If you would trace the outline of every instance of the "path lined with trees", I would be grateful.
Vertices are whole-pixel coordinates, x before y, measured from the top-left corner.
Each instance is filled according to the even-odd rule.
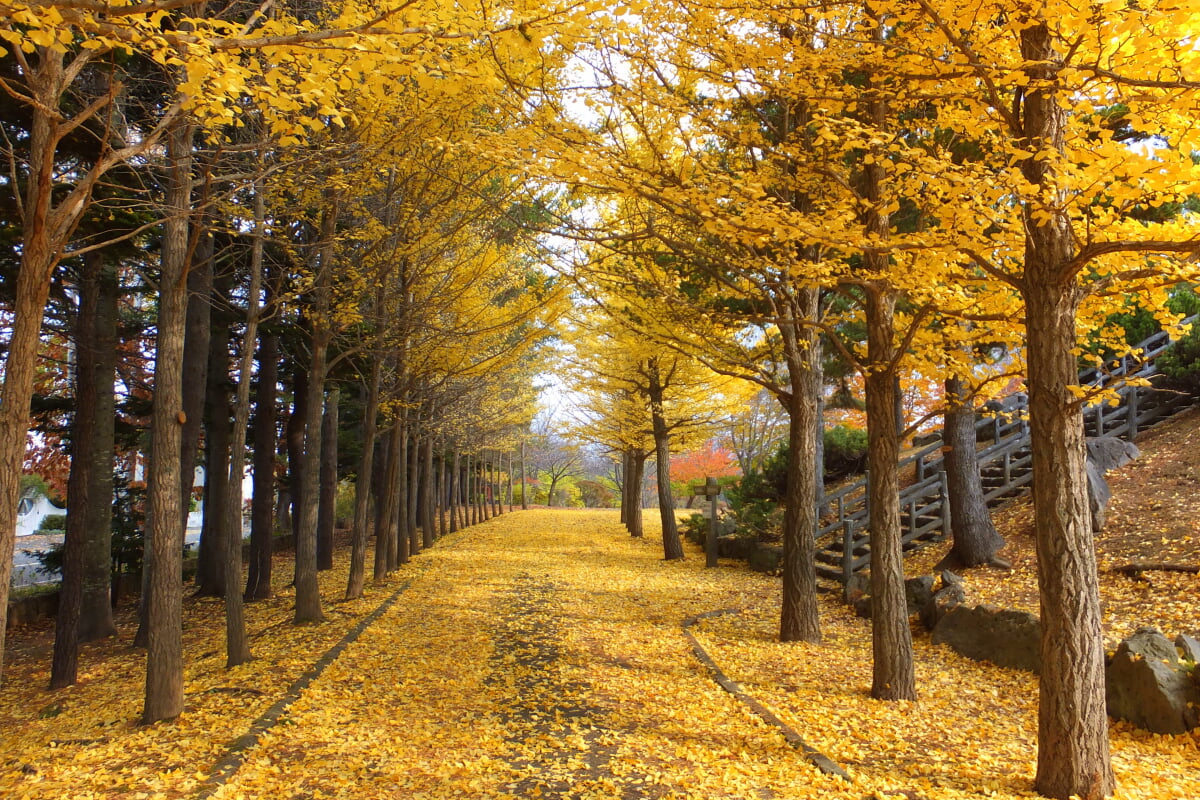
[[[914,641],[922,704],[870,700],[870,625],[831,597],[821,603],[827,643],[779,643],[772,634],[779,582],[728,561],[714,571],[690,544],[684,560],[664,560],[657,521],[648,514],[643,538],[630,537],[614,511],[538,510],[506,514],[439,541],[362,599],[330,606],[325,623],[298,629],[286,623],[287,597],[248,606],[250,635],[261,658],[227,671],[213,670],[223,632],[214,600],[188,602],[187,713],[174,722],[136,727],[138,683],[119,658],[65,696],[41,688],[41,680],[3,689],[0,785],[7,797],[35,800],[91,792],[102,798],[161,792],[168,796],[230,798],[238,796],[584,798],[698,797],[859,799],[874,792],[949,800],[989,793],[998,798],[1027,797],[1035,765],[1036,677],[963,659],[921,636]],[[1184,797],[1200,791],[1187,742],[1165,743],[1115,725],[1112,738],[1119,783],[1137,797]],[[704,617],[688,629],[729,680],[850,775],[849,781],[823,773],[800,750],[723,688],[695,655],[684,622],[720,608],[733,612]],[[295,693],[290,687],[316,665],[320,672]],[[345,553],[338,551],[335,575],[349,570]],[[273,605],[280,617],[261,617]]]

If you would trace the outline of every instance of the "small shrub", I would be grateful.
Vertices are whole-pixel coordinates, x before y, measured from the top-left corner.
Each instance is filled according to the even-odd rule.
[[[867,430],[841,425],[826,429],[824,436],[825,477],[826,481],[839,479],[848,475],[861,473],[865,467],[868,444]]]
[[[41,521],[39,525],[38,532],[43,533],[61,533],[65,532],[66,524],[66,513],[61,514],[47,514]]]

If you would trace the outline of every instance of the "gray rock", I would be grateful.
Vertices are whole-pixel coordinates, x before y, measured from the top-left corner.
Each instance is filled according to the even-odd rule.
[[[965,592],[960,581],[959,582],[947,584],[934,594],[920,612],[920,621],[927,630],[934,630],[943,617],[956,607],[965,602]]]
[[[1140,452],[1136,445],[1115,436],[1101,436],[1087,439],[1087,457],[1089,462],[1095,464],[1102,473],[1124,466],[1140,456]]]
[[[955,573],[949,570],[943,570],[940,575],[943,587],[957,586],[961,589],[963,586],[963,579]]]
[[[849,602],[857,616],[866,619],[871,619],[873,611],[872,597],[866,594],[858,593],[854,597],[850,598]]]
[[[1181,662],[1173,644],[1154,628],[1142,628],[1120,645],[1106,668],[1106,696],[1108,713],[1115,718],[1125,720],[1154,733],[1179,734],[1197,726],[1200,703],[1200,689],[1186,665]]]
[[[934,576],[929,575],[910,578],[905,581],[905,596],[907,612],[910,616],[920,612],[933,597]]]
[[[942,435],[940,431],[915,435],[912,440],[913,446],[919,448],[934,444],[942,440]]]
[[[1119,645],[1117,652],[1127,651],[1147,659],[1159,661],[1169,664],[1173,669],[1180,666],[1179,656],[1172,642],[1157,628],[1149,626],[1144,626],[1136,630],[1132,635]]]
[[[932,633],[932,643],[946,644],[959,653],[975,660],[987,661],[999,666],[1039,672],[1041,667],[1040,644],[1041,632],[1039,618],[1026,612],[1001,609],[986,605],[975,606],[959,605],[948,611],[937,623]]]
[[[848,602],[852,596],[859,594],[869,594],[870,590],[870,583],[869,574],[863,572],[859,572],[851,575],[849,580],[844,587],[845,597]]]
[[[1111,497],[1111,491],[1104,476],[1107,471],[1121,467],[1138,457],[1141,453],[1134,444],[1114,436],[1093,437],[1087,441],[1087,457],[1086,468],[1089,492],[1089,502],[1092,518],[1092,528],[1095,533],[1101,531],[1106,521],[1106,510]]]
[[[749,556],[749,565],[751,569],[760,572],[772,572],[779,569],[783,553],[783,548],[779,546],[756,543]]]
[[[1181,654],[1181,658],[1194,664],[1200,663],[1200,640],[1186,634],[1180,634],[1175,641],[1175,645],[1177,649]]]
[[[722,557],[749,560],[751,554],[757,543],[753,537],[732,535],[724,535],[717,538],[718,555]]]

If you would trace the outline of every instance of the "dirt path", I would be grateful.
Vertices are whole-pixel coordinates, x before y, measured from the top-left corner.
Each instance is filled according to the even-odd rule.
[[[683,575],[697,572],[698,563],[664,564],[654,542],[635,542],[620,534],[609,514],[530,512],[519,529],[503,518],[473,530],[422,555],[422,575],[415,577],[403,597],[309,687],[214,797],[388,797],[639,798],[704,794],[708,796],[773,797],[772,761],[825,782],[779,734],[745,712],[697,663],[678,627],[686,612],[698,609]]]

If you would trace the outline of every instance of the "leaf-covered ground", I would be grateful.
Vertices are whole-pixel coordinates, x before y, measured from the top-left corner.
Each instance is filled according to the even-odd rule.
[[[187,712],[175,722],[137,727],[144,656],[128,647],[133,622],[126,617],[122,640],[84,648],[82,685],[58,693],[47,692],[47,629],[19,631],[12,639],[16,656],[0,692],[0,797],[430,798],[491,797],[649,798],[1006,798],[1030,796],[1035,753],[1035,677],[966,660],[916,634],[919,703],[889,703],[870,700],[870,627],[829,596],[822,601],[823,644],[780,644],[774,640],[780,583],[730,562],[709,571],[695,549],[686,561],[666,563],[649,514],[647,539],[629,539],[611,511],[535,511],[511,513],[446,539],[357,603],[337,603],[347,563],[324,575],[329,622],[297,628],[289,624],[291,595],[281,584],[276,599],[247,607],[256,661],[224,671],[221,603],[197,599],[186,604]],[[1155,736],[1113,723],[1114,760],[1123,798],[1200,798],[1200,735]],[[1122,636],[1141,623],[1197,632],[1195,576],[1153,577],[1151,584],[1104,574],[1109,634]],[[679,625],[691,615],[720,608],[738,612],[705,620],[692,630],[724,672],[852,775],[851,783],[819,773],[779,735],[721,689],[694,656]],[[220,786],[210,780],[235,740],[345,633],[407,584],[394,603],[307,688]],[[1003,522],[1017,567],[1012,573],[984,570],[967,573],[969,600],[1007,602],[1034,596],[1018,506]],[[912,561],[915,570],[939,555],[931,550]],[[282,582],[291,569],[281,560],[276,571]]]

